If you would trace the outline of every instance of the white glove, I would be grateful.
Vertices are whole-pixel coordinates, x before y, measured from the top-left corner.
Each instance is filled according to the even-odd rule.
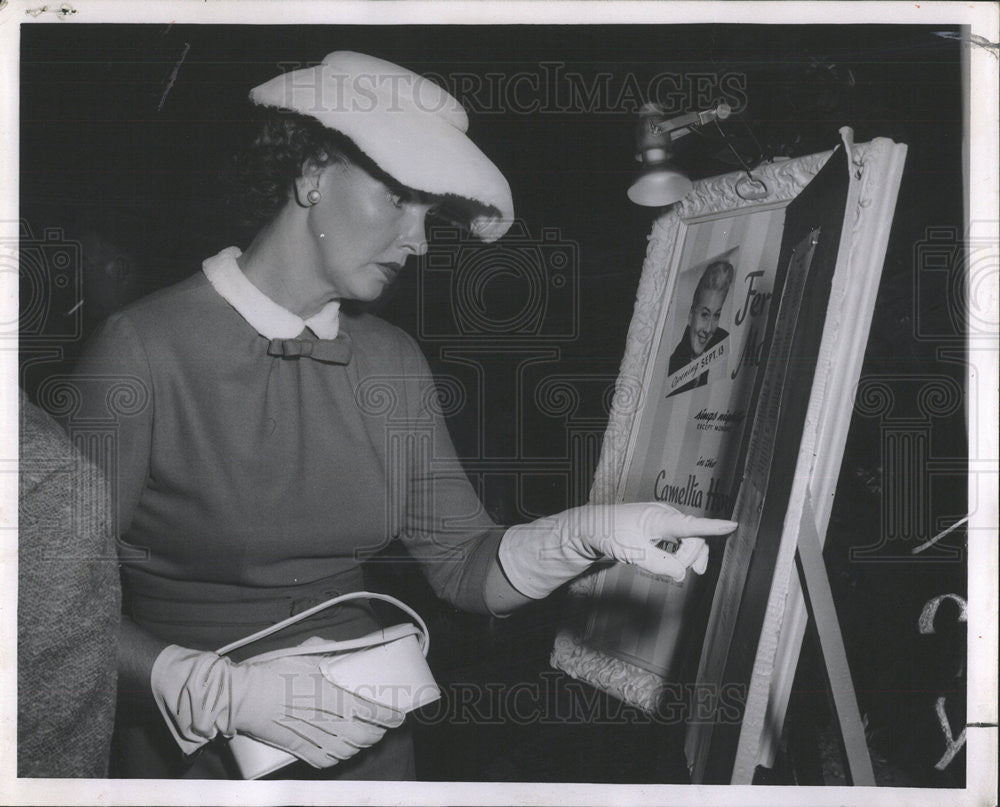
[[[701,575],[707,566],[708,548],[699,536],[728,534],[737,528],[736,522],[688,516],[661,502],[632,504],[583,506],[508,529],[499,546],[499,562],[510,583],[525,596],[541,600],[564,582],[580,574],[597,560],[610,559],[636,565],[654,574],[682,581],[689,567]],[[674,552],[659,548],[656,544],[665,542],[677,546]]]
[[[234,663],[216,654],[170,645],[158,655],[151,673],[152,693],[174,737],[185,754],[190,754],[219,733],[231,738],[238,732],[288,752],[318,768],[330,767],[379,741],[387,730],[403,723],[404,713],[358,696],[326,680],[317,664],[322,656],[296,655],[259,662]]]

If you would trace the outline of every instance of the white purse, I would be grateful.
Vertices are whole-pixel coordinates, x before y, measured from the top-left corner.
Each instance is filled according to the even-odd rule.
[[[403,623],[350,640],[317,642],[273,651],[256,656],[245,661],[263,661],[291,655],[322,655],[319,666],[324,677],[341,688],[406,713],[439,699],[441,695],[426,660],[429,644],[429,631],[419,614],[401,601],[388,595],[361,591],[338,596],[251,635],[224,646],[215,652],[223,655],[270,635],[326,609],[353,599],[366,598],[389,602],[413,617],[417,624]],[[235,735],[228,744],[243,779],[255,779],[273,772],[297,760],[292,754],[244,735]]]

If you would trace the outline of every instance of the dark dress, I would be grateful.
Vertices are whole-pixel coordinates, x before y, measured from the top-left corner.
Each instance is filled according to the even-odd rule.
[[[690,326],[686,326],[682,339],[671,354],[668,365],[668,375],[671,375],[684,367],[696,358],[690,344]],[[698,377],[670,392],[667,397],[681,393],[707,384],[708,376],[708,370],[704,370]],[[717,328],[700,356],[719,343],[729,335],[725,329]]]
[[[126,613],[150,634],[179,645],[212,650],[335,595],[364,588],[360,562],[398,536],[437,594],[461,609],[487,614],[482,585],[503,531],[489,519],[456,458],[424,357],[409,335],[372,316],[340,314],[340,331],[335,340],[317,340],[307,331],[301,341],[263,337],[234,306],[248,307],[238,290],[225,299],[201,272],[112,316],[92,340],[79,367],[83,416],[110,418],[108,386],[117,384],[128,402],[117,415],[117,500]],[[123,776],[229,775],[216,760],[193,775],[146,694],[124,701],[118,717]],[[378,626],[370,607],[353,603],[319,615],[240,652],[250,656],[315,635],[337,639],[364,635]],[[405,726],[350,761],[323,772],[329,777],[400,779],[413,777],[412,750]],[[239,252],[231,248],[206,262],[206,270],[223,262],[230,271]],[[313,771],[303,764],[286,770],[289,777]]]

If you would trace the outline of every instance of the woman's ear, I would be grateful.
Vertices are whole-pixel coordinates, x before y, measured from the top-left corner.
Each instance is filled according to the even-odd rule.
[[[299,177],[294,181],[294,191],[296,203],[303,207],[309,207],[316,203],[312,200],[315,196],[320,184],[320,180],[324,170],[328,167],[326,163],[313,158],[309,158],[303,162]]]

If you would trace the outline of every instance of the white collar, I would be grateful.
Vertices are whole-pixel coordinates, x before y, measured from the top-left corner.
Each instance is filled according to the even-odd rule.
[[[293,339],[299,336],[307,326],[321,339],[335,339],[339,331],[339,316],[340,300],[334,300],[326,304],[318,313],[304,320],[273,301],[257,288],[243,273],[236,260],[242,253],[238,247],[229,247],[203,262],[203,271],[214,288],[258,333],[269,339]]]

